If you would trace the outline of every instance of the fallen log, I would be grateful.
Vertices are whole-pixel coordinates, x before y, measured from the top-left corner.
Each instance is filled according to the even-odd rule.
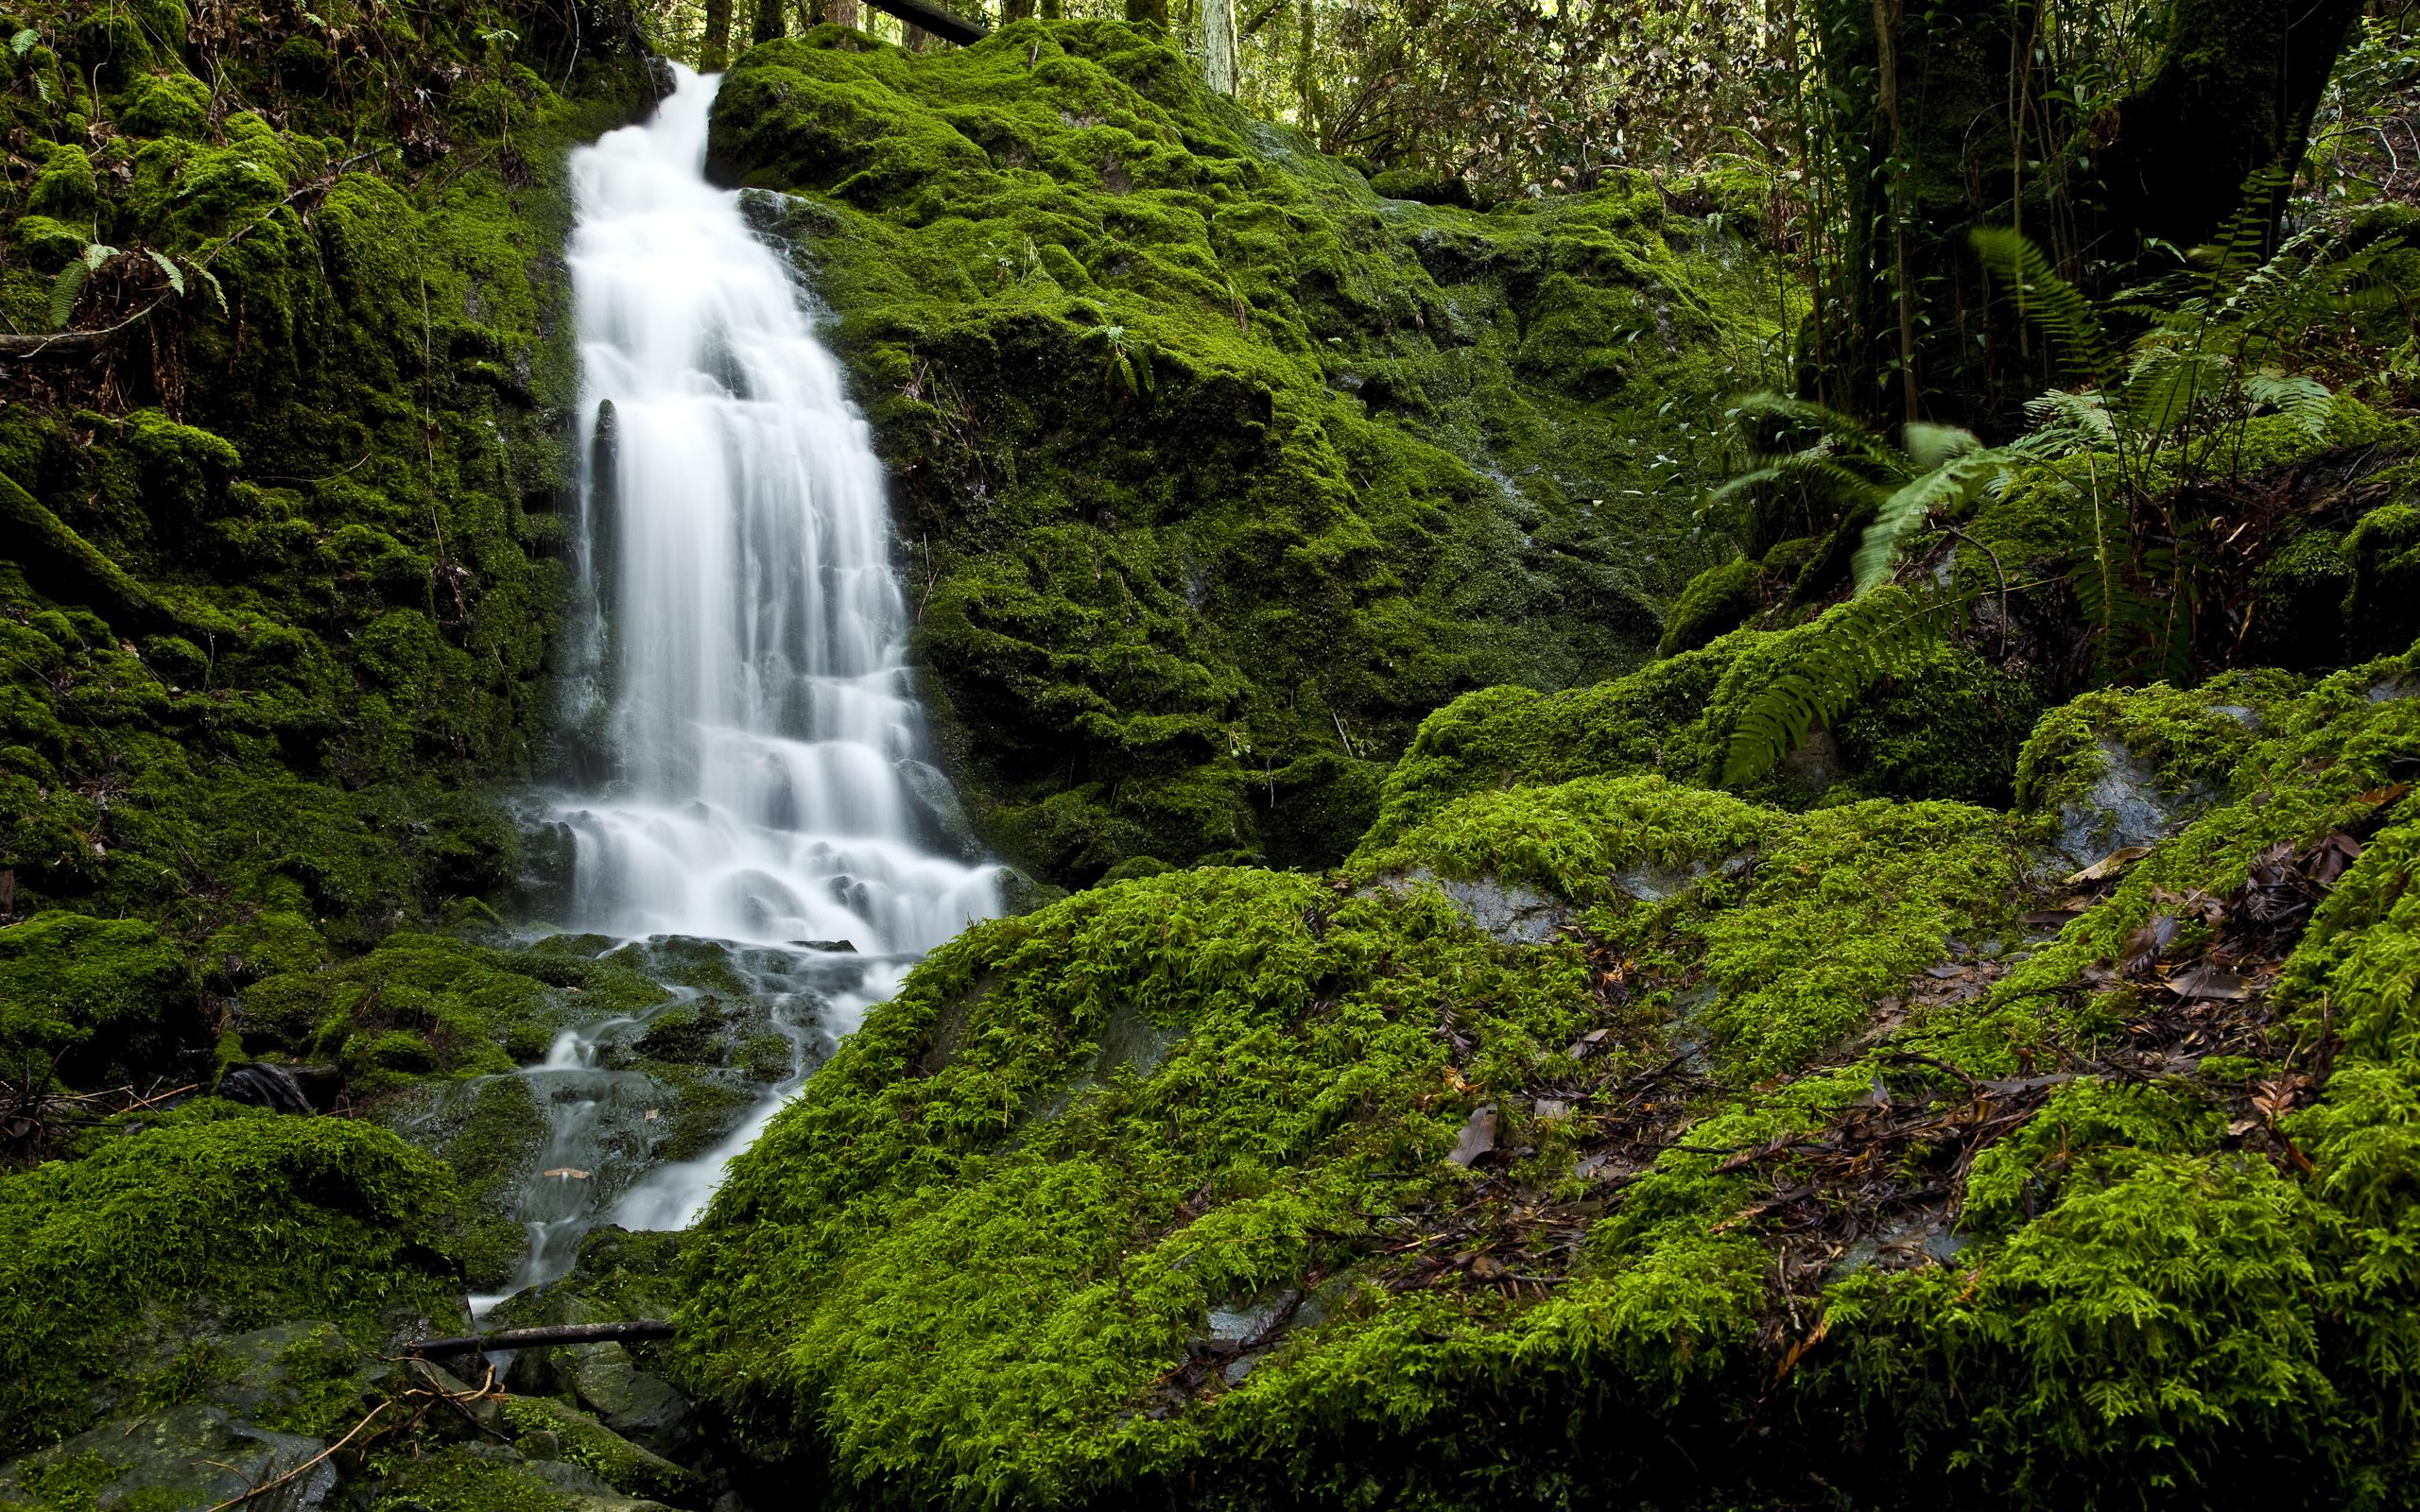
[[[427,1358],[500,1349],[518,1349],[549,1346],[670,1337],[674,1332],[670,1323],[655,1320],[634,1320],[590,1324],[549,1326],[501,1331],[485,1334],[419,1340],[406,1345],[405,1353]]]
[[[927,0],[862,0],[865,4],[953,43],[970,44],[983,40],[989,33],[989,27],[981,22],[968,19]]]

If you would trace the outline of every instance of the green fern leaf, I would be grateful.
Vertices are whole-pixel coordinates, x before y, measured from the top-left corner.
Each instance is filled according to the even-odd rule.
[[[51,329],[64,330],[73,315],[77,301],[92,271],[92,266],[80,258],[67,264],[57,276],[51,293],[48,310]]]
[[[10,45],[14,56],[22,58],[34,46],[40,43],[40,36],[33,28],[26,27],[16,32],[11,39]]]
[[[2115,352],[2097,311],[2083,294],[2063,279],[2038,246],[2017,232],[2005,228],[1977,228],[1971,234],[1971,243],[1988,268],[2015,286],[2022,314],[2062,347],[2070,370],[2096,379],[2115,368]]]
[[[2314,439],[2323,437],[2336,410],[2336,397],[2325,385],[2309,376],[2269,369],[2253,374],[2245,384],[2247,396],[2255,404],[2286,415]]]
[[[155,249],[149,249],[148,254],[168,279],[172,291],[181,298],[185,294],[185,281],[182,271],[174,261],[164,254]]]
[[[1786,662],[1748,701],[1734,725],[1725,754],[1722,785],[1739,788],[1764,777],[1820,724],[1835,722],[1876,679],[1939,637],[1959,599],[1927,602],[1901,589],[1892,588],[1850,600],[1792,635],[1780,652]]]

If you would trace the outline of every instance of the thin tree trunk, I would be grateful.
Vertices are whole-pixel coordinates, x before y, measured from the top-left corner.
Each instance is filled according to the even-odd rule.
[[[732,0],[706,0],[704,10],[704,27],[700,55],[700,69],[705,73],[719,73],[729,65],[729,40],[732,19]]]
[[[786,19],[782,0],[756,0],[752,39],[756,43],[782,38],[786,32]]]
[[[1907,143],[1900,112],[1898,62],[1898,0],[1871,0],[1877,54],[1881,108],[1889,128],[1891,188],[1889,207],[1892,219],[1898,341],[1905,421],[1912,424],[1921,419],[1915,341],[1914,287],[1907,187]]]
[[[1319,108],[1315,70],[1316,0],[1302,0],[1299,7],[1295,82],[1299,128],[1317,142]]]
[[[1204,75],[1211,90],[1231,97],[1236,94],[1239,52],[1234,0],[1201,0],[1200,18]]]
[[[827,20],[834,24],[853,28],[861,27],[859,0],[827,0]]]

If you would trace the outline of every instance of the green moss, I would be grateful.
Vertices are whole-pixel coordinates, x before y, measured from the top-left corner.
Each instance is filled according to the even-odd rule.
[[[149,924],[134,920],[106,920],[53,910],[0,931],[0,1056],[5,1056],[12,1076],[28,1074],[39,1083],[54,1074],[79,1083],[130,1080],[162,1070],[177,1052],[204,1040],[192,968],[181,951]]]
[[[2261,566],[2255,581],[2259,597],[2254,612],[2253,639],[2263,661],[2299,670],[2334,663],[2343,655],[2347,627],[2345,602],[2353,588],[2355,576],[2343,536],[2332,530],[2316,529],[2304,532]]]
[[[2087,693],[2042,717],[2017,757],[2015,802],[2029,812],[2047,813],[2081,800],[2116,762],[2132,762],[2148,776],[2161,795],[2209,797],[2225,790],[2238,762],[2255,745],[2274,700],[2293,688],[2292,680],[2275,673],[2222,679],[2201,687],[2181,689],[2163,683],[2137,689],[2102,689]]]
[[[362,1092],[394,1085],[399,1077],[437,1071],[455,1075],[491,1074],[543,1057],[560,1029],[574,1018],[639,1010],[663,1000],[666,990],[637,972],[614,963],[507,953],[434,936],[392,935],[373,952],[328,970],[290,971],[265,977],[244,989],[235,1023],[251,1052],[338,1059]]]
[[[206,129],[210,96],[209,87],[190,74],[141,75],[129,88],[119,106],[115,123],[124,130],[135,136],[199,136]]]
[[[65,143],[53,148],[37,173],[25,203],[28,215],[51,217],[60,221],[91,225],[97,204],[97,187],[92,162],[82,147]],[[18,235],[22,238],[26,232],[21,221]]]
[[[1379,199],[1357,174],[1283,131],[1244,122],[1152,38],[1115,23],[1009,26],[981,45],[917,56],[826,31],[754,48],[729,73],[715,115],[709,161],[725,179],[799,197],[760,204],[838,314],[834,335],[903,490],[902,529],[921,559],[921,635],[942,739],[988,838],[1036,874],[1084,884],[1131,858],[1329,863],[1367,825],[1377,767],[1438,702],[1491,682],[1564,687],[1634,664],[1659,632],[1653,609],[1704,561],[1685,522],[1697,489],[1677,459],[1707,445],[1683,395],[1713,396],[1748,381],[1742,361],[1789,313],[1759,306],[1753,254],[1673,220],[1643,179],[1617,177],[1596,194],[1479,213]],[[1113,381],[1110,342],[1147,352],[1154,383],[1130,390]]]
[[[1666,629],[1658,651],[1665,656],[1698,648],[1744,623],[1756,607],[1757,565],[1741,557],[1705,570],[1691,580],[1668,613]]]
[[[443,1170],[385,1131],[341,1121],[261,1115],[222,1117],[122,1137],[85,1158],[0,1178],[0,1451],[18,1449],[90,1420],[96,1400],[139,1389],[151,1339],[175,1339],[202,1320],[230,1331],[293,1316],[331,1319],[369,1341],[415,1319],[451,1322],[459,1296],[451,1260],[428,1245],[453,1200]]]
[[[2352,584],[2343,607],[2356,655],[2400,651],[2420,635],[2420,505],[2398,502],[2366,514],[2346,540],[2345,550],[2352,563]]]
[[[544,1398],[508,1395],[501,1405],[504,1421],[517,1436],[544,1431],[556,1436],[559,1459],[593,1472],[615,1489],[630,1495],[681,1500],[695,1487],[692,1474],[615,1435],[588,1415]]]

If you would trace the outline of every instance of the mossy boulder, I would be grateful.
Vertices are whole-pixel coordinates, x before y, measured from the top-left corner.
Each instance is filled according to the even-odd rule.
[[[406,1329],[450,1332],[463,1320],[456,1264],[434,1243],[454,1200],[444,1170],[385,1130],[341,1120],[280,1116],[208,1103],[149,1129],[118,1136],[85,1157],[0,1177],[0,1452],[17,1450],[89,1422],[110,1400],[177,1400],[179,1352],[199,1332],[233,1333],[285,1318],[325,1319],[370,1344]]]
[[[1587,776],[1472,792],[1424,810],[1329,877],[1213,868],[1132,880],[976,930],[934,954],[743,1156],[692,1244],[680,1348],[685,1382],[717,1397],[756,1452],[819,1466],[850,1504],[1442,1505],[1581,1499],[1711,1507],[1783,1502],[1816,1485],[1851,1505],[2142,1505],[2243,1504],[2299,1494],[2348,1501],[2420,1470],[2388,1384],[2420,1362],[2403,1319],[2420,1297],[2408,1245],[2411,926],[2420,802],[2392,782],[2420,734],[2402,659],[2301,684],[2220,684],[2193,701],[2237,730],[2214,805],[2101,885],[2065,930],[2040,931],[2031,821],[1957,803],[1876,800],[1799,814],[1647,775]],[[2135,708],[2072,710],[2075,721],[2202,728],[2181,695],[2160,689]],[[2276,911],[2303,878],[2343,868],[2315,912]],[[2295,1068],[2323,1022],[2341,1045],[2332,1074]],[[2179,739],[2163,764],[2215,772],[2214,747]],[[2154,928],[2181,899],[2231,901]],[[1511,897],[1527,912],[1504,932],[1489,911]],[[2251,696],[2256,726],[2217,712]]]
[[[1754,611],[1759,576],[1755,562],[1742,558],[1709,568],[1691,580],[1668,613],[1665,632],[1658,650],[1663,655],[1700,648],[1720,635],[1739,627]]]
[[[81,1084],[132,1079],[164,1071],[178,1054],[207,1042],[192,965],[182,951],[150,924],[138,920],[95,919],[59,910],[0,929],[0,1055],[6,1056],[11,1079],[28,1073],[37,1085],[55,1075]]]
[[[98,202],[96,181],[91,160],[83,148],[69,143],[53,147],[38,171],[25,202],[27,214],[91,225]]]
[[[1614,174],[1599,191],[1482,212],[1380,198],[1355,170],[1216,97],[1159,36],[1115,22],[1021,23],[968,48],[913,55],[833,29],[755,47],[731,70],[717,102],[708,165],[729,182],[786,192],[748,201],[837,316],[831,332],[900,487],[931,703],[945,749],[986,840],[1041,878],[1080,885],[1129,860],[1333,862],[1367,824],[1378,777],[1425,713],[1458,693],[1496,682],[1568,687],[1635,664],[1660,633],[1656,608],[1705,562],[1688,525],[1695,490],[1669,459],[1686,452],[1691,405],[1748,381],[1723,353],[1792,317],[1757,295],[1756,254],[1698,223],[1672,218],[1644,176]]]

